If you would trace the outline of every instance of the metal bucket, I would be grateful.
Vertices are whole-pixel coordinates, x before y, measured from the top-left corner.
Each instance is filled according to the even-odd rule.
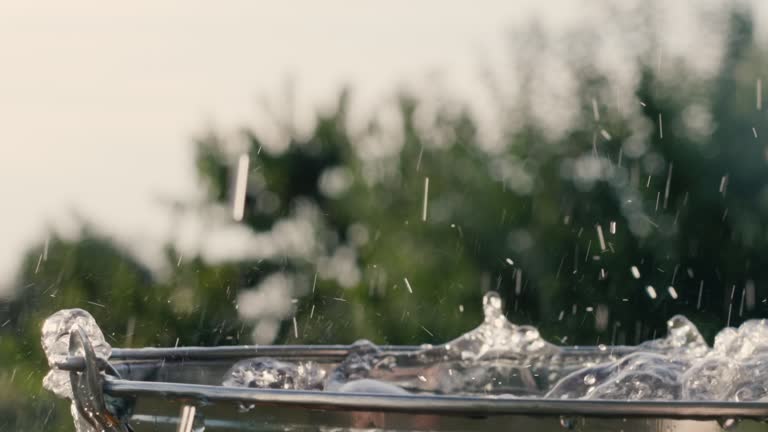
[[[475,430],[561,431],[570,429],[584,431],[716,431],[724,429],[742,431],[768,431],[768,425],[761,422],[768,417],[768,402],[739,402],[558,400],[525,397],[517,398],[504,397],[419,395],[391,395],[224,387],[219,384],[225,372],[237,359],[260,357],[288,360],[312,360],[333,369],[349,352],[350,346],[248,346],[201,348],[161,348],[115,349],[108,362],[99,361],[95,356],[84,333],[76,329],[70,336],[70,352],[84,354],[71,357],[56,367],[70,371],[75,405],[80,413],[96,430],[117,431],[200,431],[245,431],[306,430],[321,431],[344,430],[462,431]],[[564,364],[590,356],[605,356],[605,350],[588,347],[567,349],[563,352]],[[402,354],[415,351],[416,347],[382,347],[386,351]],[[121,407],[127,414],[120,416],[114,407]]]

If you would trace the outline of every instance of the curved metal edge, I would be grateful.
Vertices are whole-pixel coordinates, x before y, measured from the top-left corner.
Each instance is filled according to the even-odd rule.
[[[108,409],[104,400],[103,385],[103,378],[97,364],[97,358],[86,334],[81,328],[77,327],[70,332],[69,353],[72,357],[82,351],[85,367],[84,371],[70,371],[69,375],[76,409],[82,418],[86,420],[95,430],[109,432],[131,432],[130,427],[117,419]]]
[[[240,358],[267,356],[286,358],[294,358],[342,360],[353,350],[354,345],[240,345],[236,346],[196,347],[175,347],[113,348],[110,360],[146,360],[163,359],[167,360],[184,359],[204,360],[209,359]],[[608,356],[622,356],[636,351],[637,347],[625,346],[612,346],[607,349],[593,346],[570,346],[561,348],[560,355],[569,356],[591,355]],[[383,354],[397,354],[408,353],[438,348],[439,346],[431,348],[425,348],[418,346],[404,346],[391,345],[378,347]],[[74,364],[78,360],[68,359]]]
[[[161,359],[171,360],[176,359],[194,359],[201,360],[208,359],[241,358],[264,356],[268,356],[288,358],[321,358],[333,360],[339,360],[345,358],[352,349],[352,345],[239,345],[237,346],[196,347],[175,347],[117,348],[113,349],[110,360],[138,360]],[[382,352],[412,352],[421,349],[416,346],[380,346]]]
[[[186,401],[197,400],[202,403],[221,402],[247,402],[255,405],[278,406],[337,411],[377,411],[409,414],[436,414],[448,416],[489,416],[512,415],[566,416],[621,418],[630,417],[704,420],[728,418],[747,418],[761,420],[768,418],[768,403],[752,402],[634,401],[630,402],[601,400],[562,400],[441,396],[412,396],[306,391],[238,388],[192,384],[162,383],[120,380],[107,377],[104,383],[104,393],[117,397],[158,396]]]

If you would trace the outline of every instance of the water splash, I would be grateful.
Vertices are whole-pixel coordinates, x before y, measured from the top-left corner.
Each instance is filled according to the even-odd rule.
[[[768,322],[764,320],[746,321],[740,328],[725,328],[716,336],[714,347],[710,349],[694,325],[684,317],[676,316],[668,321],[668,334],[666,338],[650,341],[639,345],[636,352],[617,361],[583,369],[561,380],[549,393],[547,397],[630,400],[708,400],[755,401],[768,401]],[[589,386],[582,383],[582,377],[598,376]]]
[[[768,400],[768,322],[764,320],[751,320],[742,324],[738,329],[729,327],[719,332],[715,339],[714,347],[702,361],[692,366],[682,377],[684,389],[682,398],[693,400],[716,400],[755,401]]]
[[[551,398],[568,399],[582,398],[599,399],[644,400],[654,399],[667,400],[679,399],[681,391],[680,385],[677,379],[687,366],[687,362],[674,359],[664,355],[645,352],[636,352],[628,355],[615,362],[606,363],[577,371],[559,381],[545,397]]]
[[[480,326],[456,339],[438,346],[424,346],[420,351],[401,353],[385,353],[370,341],[362,340],[353,344],[347,357],[328,375],[323,388],[330,391],[347,391],[397,394],[401,391],[423,393],[448,394],[465,394],[480,393],[492,395],[506,394],[513,395],[526,394],[541,395],[549,384],[547,380],[557,378],[547,374],[541,375],[536,372],[552,362],[557,362],[560,358],[561,349],[545,341],[534,327],[514,325],[504,317],[500,295],[492,291],[483,297],[484,321]],[[247,386],[243,381],[227,376],[224,385]],[[278,374],[286,366],[274,365],[273,374]]]
[[[696,327],[687,318],[678,315],[670,319],[667,323],[668,332],[667,337],[646,342],[638,346],[636,351],[619,359],[579,370],[559,381],[545,397],[567,399],[576,398],[634,400],[673,400],[680,399],[681,391],[680,377],[690,366],[692,359],[705,355],[710,349]]]
[[[49,364],[52,368],[43,379],[43,387],[59,396],[74,400],[69,372],[53,368],[54,364],[64,361],[69,355],[69,340],[71,331],[78,327],[85,332],[97,357],[106,360],[111,355],[112,349],[105,339],[94,318],[87,311],[80,309],[65,309],[55,313],[45,320],[41,334],[41,344]],[[75,427],[78,432],[96,432],[96,429],[81,416],[73,400],[70,408]]]
[[[478,327],[445,344],[425,347],[414,352],[384,352],[371,342],[363,340],[352,345],[348,356],[327,374],[301,378],[297,368],[303,366],[269,359],[255,359],[237,363],[246,369],[233,368],[225,379],[225,385],[307,389],[364,393],[407,394],[411,393],[444,394],[478,394],[499,397],[540,397],[566,399],[657,400],[707,400],[768,401],[768,320],[747,321],[738,329],[726,328],[717,335],[713,349],[709,347],[695,325],[683,316],[674,316],[667,323],[667,336],[634,347],[602,348],[588,351],[558,347],[544,340],[535,327],[513,324],[504,316],[501,297],[492,291],[483,297],[484,320]]]
[[[484,321],[480,326],[456,339],[438,346],[426,346],[420,351],[409,353],[384,353],[369,341],[359,341],[353,346],[349,355],[331,375],[327,388],[333,390],[343,390],[345,384],[356,380],[371,379],[393,384],[410,392],[444,394],[541,394],[547,377],[535,373],[536,365],[542,365],[558,355],[561,349],[545,341],[534,327],[514,325],[504,317],[501,299],[497,293],[491,292],[483,297]]]
[[[707,343],[694,324],[685,317],[680,315],[676,315],[667,321],[667,336],[661,339],[657,339],[645,342],[639,345],[638,349],[658,352],[662,352],[668,355],[683,357],[699,357],[706,354],[709,350]]]
[[[681,378],[683,390],[682,398],[688,400],[725,400],[730,392],[730,388],[731,384],[738,374],[738,366],[736,362],[724,358],[710,357],[702,360],[685,372]]]
[[[65,309],[55,313],[45,320],[42,328],[41,343],[50,367],[57,363],[64,361],[69,355],[69,339],[70,333],[74,328],[79,327],[86,333],[97,357],[106,360],[111,354],[112,348],[106,341],[104,336],[93,317],[87,311],[80,309]],[[52,368],[43,380],[43,387],[61,397],[73,398],[68,372]]]
[[[269,358],[254,358],[240,361],[233,365],[226,374],[222,385],[230,387],[245,387],[256,388],[317,390],[322,389],[326,373],[323,369],[313,362],[288,363]]]
[[[744,360],[759,354],[768,354],[768,321],[764,320],[750,320],[745,322],[737,329],[731,328],[727,328],[718,333],[715,339],[714,347],[714,351],[718,354],[739,360]]]
[[[531,326],[518,326],[508,321],[503,312],[502,303],[499,293],[489,292],[483,298],[484,322],[475,329],[444,345],[446,350],[464,360],[479,360],[491,358],[518,358],[532,356],[550,355],[558,352],[559,348],[545,341],[540,335],[537,329]]]
[[[386,380],[386,375],[394,372],[397,361],[395,356],[386,355],[374,344],[367,340],[359,340],[350,346],[349,354],[340,365],[333,370],[326,384],[326,389],[332,391],[341,391],[341,389],[346,383],[360,380],[364,380],[374,377],[381,380]]]

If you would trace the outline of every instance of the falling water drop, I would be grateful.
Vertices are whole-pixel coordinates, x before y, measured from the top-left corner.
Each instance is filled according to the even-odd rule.
[[[668,293],[669,293],[671,298],[673,299],[677,299],[678,298],[678,294],[674,286],[669,286],[668,289]]]
[[[601,251],[606,251],[607,249],[602,227],[600,224],[597,224],[596,227],[599,242],[601,249]]]
[[[588,374],[584,376],[584,383],[591,386],[592,385],[594,385],[596,381],[596,378],[594,374]]]
[[[235,221],[239,221],[243,220],[245,205],[247,184],[248,180],[249,158],[248,154],[242,154],[238,161],[238,166],[235,185],[235,190],[233,203],[232,216]]]
[[[429,177],[425,177],[424,188],[423,202],[422,211],[422,221],[427,221],[428,210],[428,206],[429,184]]]
[[[593,98],[592,101],[592,105],[594,118],[596,122],[599,122],[600,120],[600,115],[599,111],[598,104],[595,98]]]
[[[407,288],[410,294],[413,294],[413,291],[410,283],[407,278],[404,278],[404,281]]]
[[[561,427],[568,430],[572,430],[574,429],[576,425],[576,421],[573,417],[561,416],[559,421]]]
[[[718,423],[723,430],[730,430],[734,428],[739,422],[739,420],[734,418],[720,418],[719,420],[718,418]]]

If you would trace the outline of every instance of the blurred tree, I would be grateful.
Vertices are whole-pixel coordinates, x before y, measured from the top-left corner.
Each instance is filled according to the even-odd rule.
[[[420,99],[407,95],[399,97],[399,142],[386,142],[393,132],[373,123],[363,136],[351,138],[347,127],[345,94],[334,113],[320,117],[308,138],[291,137],[287,150],[273,154],[249,131],[250,153],[263,188],[250,188],[245,223],[256,231],[268,227],[275,221],[259,211],[264,193],[278,198],[273,214],[288,215],[299,202],[316,207],[331,235],[319,235],[320,249],[332,255],[334,249],[353,249],[362,277],[348,289],[322,276],[313,295],[301,297],[297,312],[301,342],[348,342],[360,336],[387,343],[443,342],[477,323],[480,295],[491,288],[503,292],[514,322],[532,322],[551,338],[567,336],[570,343],[635,343],[663,332],[666,319],[679,312],[694,318],[708,337],[723,326],[766,312],[755,300],[768,295],[760,261],[765,239],[765,216],[751,198],[766,191],[765,150],[751,131],[761,123],[761,113],[754,108],[754,78],[763,67],[748,16],[735,12],[721,70],[715,79],[686,76],[684,64],[673,64],[681,73],[659,76],[641,62],[642,77],[635,96],[647,129],[639,145],[637,118],[593,96],[607,93],[609,82],[582,59],[571,60],[580,77],[577,91],[584,103],[578,117],[582,123],[554,140],[532,118],[530,100],[520,111],[525,123],[509,132],[502,152],[483,151],[472,116],[454,106],[442,106],[426,130],[419,121]],[[221,151],[218,139],[202,142],[199,166],[216,167],[213,195],[226,206],[234,169],[233,156]],[[347,183],[342,192],[322,191],[323,178],[341,172]],[[395,146],[391,156],[370,159],[359,148],[368,145]],[[308,281],[313,273],[329,273],[314,260],[292,268]],[[428,200],[428,217],[423,221],[424,199]],[[286,321],[283,336],[289,337],[291,323]],[[458,305],[469,305],[462,314]]]

